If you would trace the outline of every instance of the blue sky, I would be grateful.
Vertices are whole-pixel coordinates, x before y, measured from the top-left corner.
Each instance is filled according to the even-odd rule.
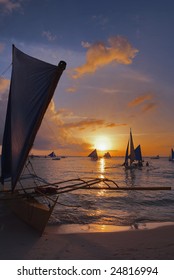
[[[168,155],[174,145],[173,118],[174,81],[173,77],[174,69],[174,37],[173,33],[174,19],[173,13],[174,9],[174,1],[146,1],[110,0],[104,1],[56,0],[21,0],[17,1],[5,0],[0,0],[0,74],[4,77],[0,79],[0,116],[1,120],[0,135],[2,139],[3,125],[11,70],[5,71],[11,63],[11,47],[14,43],[17,48],[30,55],[54,64],[62,60],[67,61],[67,68],[60,81],[44,121],[36,139],[34,147],[37,152],[54,150],[61,154],[81,154],[86,155],[91,149],[104,147],[116,155],[124,154],[130,127],[132,128],[135,144],[142,144],[143,155],[157,154]]]

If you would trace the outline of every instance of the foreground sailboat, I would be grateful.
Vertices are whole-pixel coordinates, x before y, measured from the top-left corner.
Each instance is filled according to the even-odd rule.
[[[125,160],[123,164],[124,167],[125,165],[125,169],[133,169],[138,167],[142,167],[143,165],[143,161],[142,156],[141,147],[142,146],[138,145],[135,150],[134,148],[134,144],[132,135],[132,131],[130,129],[130,136],[128,142],[125,156]]]
[[[27,55],[22,52],[13,45],[12,58],[13,58],[11,79],[6,118],[2,147],[1,166],[1,182],[3,186],[7,178],[11,180],[11,188],[5,192],[6,198],[15,213],[22,219],[41,232],[43,231],[54,208],[57,198],[51,202],[54,202],[48,207],[35,199],[34,196],[27,195],[24,186],[22,186],[23,191],[19,190],[17,186],[20,181],[20,176],[26,162],[29,153],[32,147],[35,137],[40,126],[45,113],[53,95],[59,80],[66,67],[66,63],[62,61],[56,66],[42,61]]]

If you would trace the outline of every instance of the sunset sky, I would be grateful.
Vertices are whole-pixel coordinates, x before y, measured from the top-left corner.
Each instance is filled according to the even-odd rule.
[[[141,143],[143,156],[160,154],[162,156],[168,156],[172,147],[174,147],[174,109],[174,2],[169,0],[162,1],[158,0],[147,1],[143,0],[90,0],[86,1],[76,0],[19,0],[15,1],[9,0],[0,0],[0,129],[0,144],[2,140],[11,68],[11,52],[12,44],[27,54],[56,65],[61,60],[67,61],[67,67],[59,83],[36,139],[33,152],[44,154],[53,150],[59,155],[87,155],[95,148],[102,150],[109,150],[112,155],[124,155],[131,127],[135,146]]]

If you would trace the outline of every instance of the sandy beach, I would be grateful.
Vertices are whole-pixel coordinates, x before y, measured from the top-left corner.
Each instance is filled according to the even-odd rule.
[[[31,260],[83,260],[101,260],[106,259],[125,260],[123,259],[132,260],[156,260],[170,260],[174,259],[174,225],[167,225],[152,229],[134,229],[112,232],[89,232],[63,233],[55,230],[51,231],[49,226],[40,238],[38,233],[20,220],[10,212],[6,211],[5,215],[0,215],[0,260],[18,260],[22,259]]]

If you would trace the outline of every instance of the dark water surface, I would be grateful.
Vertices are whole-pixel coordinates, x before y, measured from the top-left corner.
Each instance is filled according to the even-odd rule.
[[[136,223],[163,222],[174,222],[174,187],[172,191],[128,191],[86,190],[78,190],[72,193],[67,193],[60,195],[59,200],[60,204],[56,205],[53,215],[49,222],[51,224],[91,224],[106,225],[129,226]],[[167,158],[161,158],[157,160],[146,158],[149,162],[149,167],[144,167],[140,170],[127,170],[126,172],[122,166],[123,158],[116,158],[106,159],[102,158],[97,161],[92,161],[86,157],[69,157],[59,160],[54,160],[38,158],[31,161],[38,175],[50,182],[54,182],[74,178],[101,178],[105,177],[113,180],[121,187],[169,187],[173,187],[174,177],[174,163],[169,162]],[[62,206],[61,204],[67,205]]]

